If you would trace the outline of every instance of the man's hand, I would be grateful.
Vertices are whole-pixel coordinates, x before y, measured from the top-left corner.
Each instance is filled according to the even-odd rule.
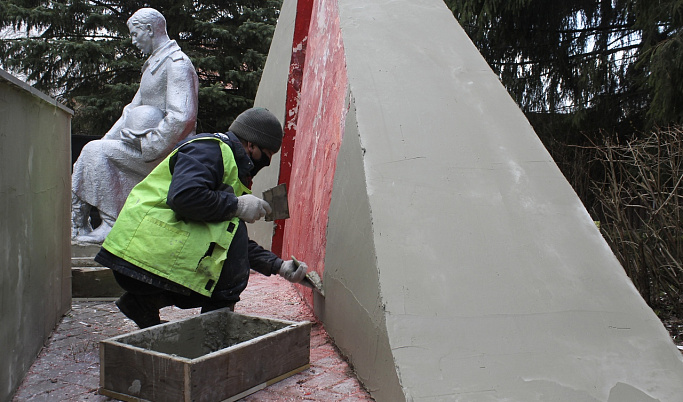
[[[265,201],[257,197],[250,194],[237,197],[238,202],[236,216],[248,223],[252,223],[264,217],[268,213],[272,212],[271,206]]]
[[[305,262],[300,262],[292,260],[288,260],[283,262],[278,272],[278,274],[293,283],[297,283],[301,282],[304,278],[306,274],[308,268]]]

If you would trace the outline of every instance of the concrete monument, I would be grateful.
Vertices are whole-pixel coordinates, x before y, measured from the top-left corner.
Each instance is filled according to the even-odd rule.
[[[133,44],[149,57],[143,66],[140,86],[131,103],[125,107],[120,118],[102,138],[87,143],[73,167],[72,182],[72,239],[78,242],[101,243],[109,232],[131,189],[149,173],[173,148],[180,141],[195,131],[198,102],[198,79],[193,65],[174,40],[169,39],[166,29],[166,21],[162,14],[152,8],[142,8],[133,14],[127,22]],[[92,206],[98,209],[102,222],[95,230],[91,226],[89,216]],[[146,105],[153,108],[139,108]]]
[[[253,190],[286,181],[290,200],[290,217],[284,225],[280,255],[301,258],[323,278],[324,298],[304,287],[300,290],[376,401],[540,401],[567,402],[682,401],[683,389],[683,359],[661,322],[638,293],[587,212],[523,114],[442,0],[284,0],[255,103],[285,117],[285,129],[296,128],[283,140],[279,173],[256,177]],[[272,227],[263,229],[262,237],[273,235]]]

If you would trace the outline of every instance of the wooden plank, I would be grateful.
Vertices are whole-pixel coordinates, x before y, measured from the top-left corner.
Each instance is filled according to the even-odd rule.
[[[105,389],[101,387],[98,389],[98,393],[105,396],[122,401],[127,402],[152,402],[146,400],[134,397]]]
[[[220,329],[225,333],[237,331],[242,333],[236,337],[244,337],[249,334],[264,333],[266,328],[257,328],[266,325],[270,327],[288,325],[282,328],[245,341],[193,361],[192,366],[193,400],[215,400],[226,395],[233,395],[278,376],[304,364],[308,363],[310,352],[310,334],[311,322],[293,324],[288,322],[272,320],[266,320],[262,318],[235,314],[231,316],[232,321],[223,320],[231,327]],[[283,352],[289,355],[303,356],[303,358],[288,360],[292,367],[274,363]],[[296,337],[300,339],[297,348],[290,348],[287,338]],[[281,345],[286,351],[277,351],[277,345]],[[268,371],[260,370],[262,365],[268,367]],[[220,375],[208,375],[208,373],[223,373]]]
[[[191,364],[185,364],[183,368],[184,368],[184,384],[183,388],[184,392],[184,401],[191,402],[192,400],[192,390],[193,384],[192,386],[191,369]]]
[[[99,389],[103,389],[104,387],[105,369],[103,365],[101,364],[100,373]],[[104,348],[102,344],[100,344],[99,347],[99,360],[101,363],[103,362],[105,361]]]
[[[160,401],[164,400],[171,401],[179,401],[184,400],[185,374],[184,362],[174,357],[116,342],[102,341],[100,346],[103,350],[103,357],[100,364],[104,374],[102,389],[115,392],[144,400]]]
[[[245,397],[261,390],[269,386],[285,379],[310,368],[310,364],[306,364],[306,365],[293,370],[280,376],[266,382],[258,385],[245,391],[231,397],[221,402],[234,402],[239,400]]]
[[[219,395],[232,395],[243,392],[259,384],[265,383],[283,374],[308,364],[310,360],[310,333],[311,323],[299,323],[239,344],[206,358],[198,359],[192,364],[193,400],[204,401],[217,400]],[[223,372],[222,377],[211,377],[209,373]]]

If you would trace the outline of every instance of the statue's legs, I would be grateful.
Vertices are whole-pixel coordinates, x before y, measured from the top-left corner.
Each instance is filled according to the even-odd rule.
[[[111,230],[115,222],[115,218],[99,210],[101,220],[101,224],[96,228],[87,233],[82,234],[75,237],[75,240],[79,242],[96,243],[102,244],[106,237]]]
[[[92,228],[90,222],[89,215],[92,207],[88,204],[80,199],[76,194],[72,193],[72,200],[71,204],[72,208],[71,215],[72,220],[71,225],[71,235],[72,239],[76,239],[77,237],[86,235],[92,232]]]

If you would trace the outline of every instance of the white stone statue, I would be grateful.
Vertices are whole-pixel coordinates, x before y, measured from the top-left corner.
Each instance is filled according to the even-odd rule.
[[[140,86],[131,103],[124,108],[122,115],[102,139],[90,141],[83,149],[73,168],[72,181],[72,240],[78,242],[101,243],[112,227],[131,189],[139,182],[165,157],[170,153],[176,144],[195,131],[198,102],[198,78],[193,65],[174,40],[168,37],[165,18],[157,10],[142,7],[127,20],[133,44],[149,57],[143,65]],[[89,214],[93,206],[98,209],[102,222],[94,231],[90,225]],[[149,110],[138,110],[141,105],[153,106],[160,114]]]

